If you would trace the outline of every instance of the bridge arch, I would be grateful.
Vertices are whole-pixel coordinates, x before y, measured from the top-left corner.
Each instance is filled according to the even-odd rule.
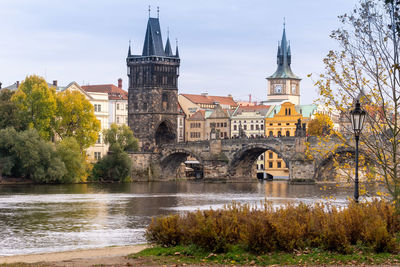
[[[184,178],[179,176],[179,169],[182,163],[184,163],[189,156],[196,159],[200,164],[202,170],[204,165],[202,157],[193,152],[188,149],[178,148],[180,149],[169,150],[161,155],[160,159],[160,167],[162,171],[161,177],[168,179]]]
[[[262,143],[254,144],[248,145],[237,151],[233,156],[228,169],[229,176],[234,177],[248,177],[249,175],[252,177],[256,177],[255,168],[254,170],[254,165],[258,157],[263,153],[267,151],[271,151],[277,154],[285,163],[287,168],[289,168],[289,160],[286,156],[276,145],[272,144]]]
[[[353,172],[355,165],[355,148],[349,147],[347,148],[339,148],[333,152],[330,152],[324,155],[323,158],[315,162],[315,168],[314,181],[335,181],[338,169],[335,165],[335,156],[339,162],[345,164],[345,161],[351,161],[351,169]],[[370,163],[373,162],[366,152],[360,149],[359,154],[364,156],[366,161]],[[342,164],[340,169],[344,169]]]

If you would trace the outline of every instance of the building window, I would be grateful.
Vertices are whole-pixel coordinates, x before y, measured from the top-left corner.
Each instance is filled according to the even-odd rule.
[[[273,162],[269,162],[269,168],[273,168]]]
[[[126,110],[128,110],[128,104],[126,104]]]
[[[244,125],[243,128],[245,130],[247,130],[247,125]]]
[[[117,108],[115,109],[119,110],[120,108],[119,104],[117,104]]]
[[[281,137],[282,136],[281,131],[278,131],[278,135],[277,133],[278,137]]]
[[[119,123],[120,121],[119,120],[119,116],[116,117],[116,122]]]
[[[259,130],[259,125],[256,125],[256,130]]]
[[[97,160],[101,159],[101,152],[94,152],[94,158]]]
[[[237,125],[233,125],[235,126],[233,127],[236,132],[237,129]]]
[[[262,124],[260,126],[261,131],[262,130],[264,130],[264,128]]]
[[[262,163],[260,166],[261,171],[262,170],[264,170],[264,165]]]
[[[227,127],[227,123],[225,121],[224,126],[225,127]]]
[[[290,131],[286,131],[286,136],[289,137],[290,135]]]
[[[281,168],[281,162],[279,162],[281,161],[277,162],[277,168]]]
[[[251,127],[251,130],[254,130],[254,125],[249,126]]]
[[[101,112],[101,105],[99,104],[94,104],[94,111],[97,112]]]
[[[269,137],[273,137],[273,131],[269,131]]]
[[[101,136],[99,133],[98,138],[96,142],[97,144],[101,144]]]
[[[269,159],[273,159],[273,152],[269,152]]]
[[[143,110],[147,110],[147,103],[145,101],[143,104]]]

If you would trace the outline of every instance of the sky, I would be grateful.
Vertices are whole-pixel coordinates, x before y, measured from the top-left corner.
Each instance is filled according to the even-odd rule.
[[[68,0],[0,0],[0,80],[4,87],[24,79],[28,75],[35,74],[45,77],[49,83],[56,79],[59,85],[64,86],[75,80],[80,85],[108,84],[112,83],[116,85],[118,78],[123,78],[123,89],[128,89],[126,62],[129,40],[132,42],[132,54],[141,54],[149,12],[147,7],[151,5],[151,17],[157,17],[157,5],[160,10],[159,15],[163,40],[165,45],[168,30],[174,52],[177,38],[181,62],[178,88],[180,93],[207,94],[222,96],[230,94],[237,100],[248,100],[251,93],[253,101],[267,100],[267,77],[273,74],[276,69],[277,44],[281,39],[285,18],[287,38],[290,42],[292,55],[292,71],[301,78],[301,104],[311,104],[317,97],[317,90],[308,74],[312,73],[314,77],[324,72],[323,59],[331,49],[338,49],[336,42],[329,37],[331,31],[341,26],[337,16],[351,11],[357,5],[357,0],[300,0],[217,0],[190,1],[186,0]]]

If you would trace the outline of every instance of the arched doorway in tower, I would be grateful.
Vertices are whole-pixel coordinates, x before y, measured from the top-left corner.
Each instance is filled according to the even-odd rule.
[[[167,144],[176,142],[176,129],[174,129],[173,124],[167,120],[161,122],[158,127],[155,134],[155,140],[157,145]]]

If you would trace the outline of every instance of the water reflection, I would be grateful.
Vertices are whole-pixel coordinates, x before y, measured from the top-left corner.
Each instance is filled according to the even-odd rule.
[[[88,248],[121,245],[136,244],[145,242],[143,235],[145,228],[152,216],[199,209],[218,208],[233,201],[244,203],[258,204],[265,199],[276,205],[281,205],[288,202],[302,202],[310,203],[321,200],[324,195],[332,195],[336,197],[335,204],[344,205],[346,201],[346,197],[351,195],[351,190],[338,189],[334,187],[322,192],[319,185],[290,185],[285,182],[272,182],[238,183],[166,182],[160,183],[98,184],[58,185],[0,185],[0,255],[9,255],[67,250],[81,248]]]

